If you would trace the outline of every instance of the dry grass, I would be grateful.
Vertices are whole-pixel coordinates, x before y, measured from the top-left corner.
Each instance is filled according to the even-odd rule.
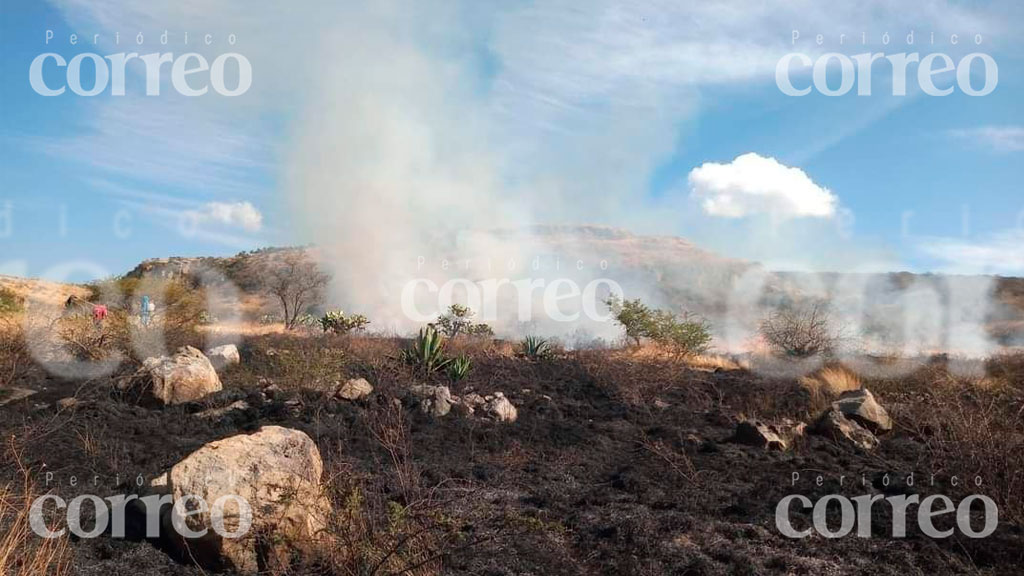
[[[66,535],[49,539],[39,537],[32,529],[30,523],[30,512],[33,501],[41,495],[31,478],[30,472],[22,467],[20,455],[12,446],[13,460],[18,465],[22,480],[20,484],[10,483],[0,486],[0,574],[7,576],[62,576],[71,572],[71,553]]]
[[[823,410],[835,399],[844,392],[861,389],[863,385],[858,375],[844,367],[839,365],[825,367],[810,375],[800,379],[800,386],[810,394],[810,404],[812,412],[817,412]]]
[[[936,362],[911,375],[889,380],[867,381],[868,387],[878,394],[894,418],[896,427],[925,446],[925,461],[935,474],[983,479],[983,486],[977,488],[970,482],[966,489],[986,494],[994,499],[1000,510],[1000,517],[1018,523],[1024,521],[1024,500],[1020,496],[1024,488],[1024,354],[995,357],[989,360],[986,373],[966,375],[945,362]]]
[[[353,464],[345,460],[341,448],[328,455],[327,466],[329,471],[328,490],[334,510],[329,527],[329,536],[321,541],[312,563],[302,573],[340,575],[389,575],[434,576],[443,573],[444,559],[454,552],[479,544],[481,540],[466,536],[460,523],[449,512],[457,502],[465,504],[473,493],[472,487],[457,485],[449,481],[429,487],[422,486],[421,470],[414,460],[410,424],[401,408],[390,404],[377,407],[366,414],[366,426],[376,445],[374,475],[359,474]]]
[[[30,308],[38,306],[47,307],[55,307],[60,305],[71,295],[84,297],[89,293],[85,287],[71,284],[64,284],[38,279],[13,277],[0,275],[0,287],[8,289],[21,298],[25,300]]]
[[[645,343],[641,346],[633,346],[607,351],[611,358],[618,360],[646,362],[646,361],[679,363],[693,369],[708,371],[733,371],[745,369],[744,365],[726,356],[713,354],[689,354],[680,352],[677,348],[660,345],[656,343]]]
[[[733,359],[719,355],[700,354],[684,357],[685,364],[696,369],[710,371],[734,371],[746,369],[747,367]]]
[[[30,358],[20,325],[12,319],[2,319],[0,323],[0,388],[8,387],[16,380],[18,376],[29,364]]]

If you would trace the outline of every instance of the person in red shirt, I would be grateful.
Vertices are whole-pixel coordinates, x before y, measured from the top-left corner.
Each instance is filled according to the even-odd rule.
[[[101,324],[107,316],[108,310],[105,305],[94,305],[93,310],[93,319],[96,324]]]

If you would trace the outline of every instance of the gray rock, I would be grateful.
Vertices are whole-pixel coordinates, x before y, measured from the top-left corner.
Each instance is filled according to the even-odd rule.
[[[150,392],[157,401],[169,405],[195,401],[222,390],[222,384],[213,366],[202,352],[190,346],[181,348],[172,356],[157,357],[145,359],[140,373],[151,380]]]
[[[877,401],[871,392],[866,389],[846,391],[833,403],[833,407],[839,411],[847,418],[855,421],[875,434],[879,434],[890,431],[892,427],[892,420],[886,410]]]
[[[196,413],[195,416],[202,419],[215,420],[219,420],[234,412],[241,412],[249,409],[250,405],[245,400],[239,400],[227,406],[219,408],[214,408]]]
[[[510,423],[516,421],[518,416],[517,410],[513,404],[500,392],[496,392],[487,402],[484,407],[484,410],[487,415],[497,421]]]
[[[442,417],[446,415],[451,411],[453,399],[448,386],[434,386],[421,384],[410,387],[410,392],[417,400],[421,410],[426,414],[436,417]]]
[[[311,544],[322,538],[332,507],[322,491],[321,481],[323,463],[316,445],[304,432],[270,425],[250,435],[244,434],[209,443],[176,464],[166,473],[150,483],[150,490],[158,494],[168,494],[176,501],[187,495],[196,496],[211,504],[226,496],[237,496],[245,500],[251,512],[251,528],[241,538],[222,538],[215,533],[209,509],[201,509],[184,517],[185,524],[195,532],[208,531],[204,537],[185,540],[172,526],[170,510],[161,519],[161,532],[171,546],[201,565],[226,569],[244,574],[257,574],[260,556],[280,559],[303,554]],[[225,506],[223,524],[228,531],[236,530],[243,518],[237,506]]]
[[[216,370],[221,370],[229,366],[240,364],[241,359],[237,348],[233,343],[211,348],[206,351],[206,355]]]
[[[784,451],[789,448],[789,444],[775,428],[760,421],[755,420],[753,421],[742,421],[738,423],[732,440],[737,443],[772,450]]]
[[[815,423],[811,429],[812,433],[828,437],[841,444],[851,445],[863,451],[869,451],[874,449],[879,445],[879,441],[875,435],[852,419],[848,418],[837,408],[833,407],[824,413]]]

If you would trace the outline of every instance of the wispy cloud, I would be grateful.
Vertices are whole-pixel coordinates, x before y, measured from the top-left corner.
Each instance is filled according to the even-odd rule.
[[[169,97],[154,99],[124,97],[117,100],[90,108],[81,127],[62,137],[29,140],[31,144],[67,163],[76,163],[86,167],[81,173],[88,177],[114,176],[157,185],[162,188],[178,187],[185,196],[254,193],[253,174],[268,169],[270,151],[263,142],[270,140],[247,128],[239,129],[238,124],[218,111],[194,101]]]
[[[967,129],[956,129],[947,131],[948,136],[967,142],[972,145],[987,148],[997,152],[1004,153],[1024,151],[1024,126],[1010,125],[988,125]]]
[[[198,224],[212,224],[232,228],[240,228],[249,232],[256,232],[261,229],[263,221],[263,214],[249,202],[236,202],[232,203],[210,202],[203,205],[197,210],[188,211],[187,213]]]
[[[122,207],[149,217],[157,224],[184,238],[195,238],[235,248],[249,248],[261,244],[261,235],[274,235],[278,231],[266,229],[262,212],[249,201],[220,202],[216,201],[204,202],[174,194],[167,194],[101,179],[90,178],[85,182],[90,188],[113,199]]]
[[[1024,274],[1024,229],[1013,229],[990,235],[976,240],[939,237],[926,237],[916,241],[916,250],[938,263],[937,270],[950,273],[1020,275]]]

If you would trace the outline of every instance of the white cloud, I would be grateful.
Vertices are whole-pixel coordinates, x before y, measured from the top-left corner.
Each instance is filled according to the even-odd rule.
[[[691,197],[700,200],[703,210],[709,215],[726,218],[739,218],[766,213],[779,218],[797,218],[802,217],[831,218],[835,215],[839,199],[827,189],[816,184],[799,168],[787,167],[773,158],[767,158],[754,153],[746,153],[727,164],[706,163],[692,170],[688,178],[691,189]]]
[[[262,226],[263,217],[260,211],[248,202],[223,203],[219,202],[210,202],[203,205],[198,209],[187,212],[193,218],[197,224],[211,223],[228,227],[239,228],[249,232],[258,232]]]
[[[1015,152],[1024,151],[1024,127],[1020,126],[1008,125],[999,126],[995,125],[988,125],[975,128],[950,130],[946,133],[955,138],[967,141],[973,144],[991,149],[998,152]]]
[[[988,274],[1019,275],[1024,274],[1024,230],[1017,229],[1002,232],[975,240],[940,237],[929,237],[918,240],[916,247],[918,251],[940,263],[937,271],[964,274]]]

